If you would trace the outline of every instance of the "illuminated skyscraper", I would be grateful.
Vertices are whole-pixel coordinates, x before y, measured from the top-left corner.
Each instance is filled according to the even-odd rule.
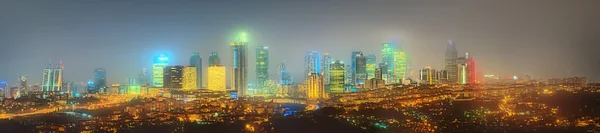
[[[468,53],[467,52],[465,57],[458,57],[457,60],[457,73],[456,73],[458,77],[458,83],[461,84],[467,84],[467,78],[468,66],[466,58],[468,57]]]
[[[27,76],[25,75],[26,76],[21,76],[18,78],[20,91],[21,95],[27,95],[29,92],[29,88],[27,86]]]
[[[458,79],[459,84],[467,84],[467,64],[462,63],[457,65],[458,69],[457,71],[459,80]]]
[[[346,65],[345,70],[345,84],[348,85],[354,86],[354,84],[353,80],[354,80],[352,75],[354,74],[354,70],[352,69],[350,68],[352,68],[351,65]]]
[[[107,84],[106,79],[106,69],[104,68],[97,68],[95,69],[94,70],[94,88],[96,91],[97,92],[102,92],[106,93]]]
[[[198,81],[197,78],[198,77],[197,70],[198,70],[197,67],[193,66],[184,66],[183,69],[182,86],[181,90],[185,91],[189,91],[198,89],[197,82]]]
[[[330,93],[338,94],[344,92],[345,66],[343,62],[339,60],[337,60],[332,64],[330,66],[330,72],[331,70],[330,79],[330,83],[329,85],[330,89]]]
[[[164,69],[168,64],[169,59],[164,53],[155,57],[153,61],[153,79],[152,77],[154,87],[163,87],[164,81],[163,83],[164,73]]]
[[[402,81],[406,80],[406,72],[407,56],[406,54],[402,48],[399,48],[397,52],[395,52],[394,59],[395,64],[394,71],[394,80],[390,80],[390,82],[395,83],[402,83]]]
[[[437,72],[438,83],[447,83],[448,81],[448,71],[446,70],[441,70]]]
[[[239,33],[239,34],[230,44],[230,45],[233,49],[232,64],[232,74],[231,85],[232,89],[237,91],[237,96],[239,97],[243,97],[247,96],[247,88],[248,84],[247,77],[247,47],[248,49],[247,42],[247,37],[246,33]]]
[[[179,90],[186,91],[195,90],[197,85],[196,78],[197,74],[196,71],[196,67],[192,66],[166,66],[164,70],[164,88],[166,88],[172,90]]]
[[[97,93],[97,91],[94,86],[95,86],[93,81],[88,81],[87,84],[86,88],[87,92],[88,93],[93,94]]]
[[[304,74],[308,75],[311,73],[321,73],[320,68],[320,60],[319,53],[316,51],[307,52],[307,53],[305,57],[304,63],[305,67],[304,66],[305,72]]]
[[[476,64],[474,58],[467,53],[466,54],[467,62],[466,60],[467,68],[467,83],[470,84],[477,84],[478,82],[477,77]]]
[[[55,67],[54,68],[52,64],[49,64],[43,72],[42,87],[42,91],[45,92],[56,92],[61,90],[63,81],[62,74],[64,66],[61,60],[60,64]]]
[[[367,77],[366,68],[366,58],[361,51],[353,51],[351,57],[353,73],[352,76],[353,81],[351,82],[355,85],[363,85]]]
[[[330,76],[331,72],[330,69],[332,62],[333,61],[331,56],[327,53],[325,53],[321,62],[321,66],[320,66],[324,77],[324,81],[325,85],[328,85],[330,82]]]
[[[394,63],[395,57],[394,59],[395,51],[395,47],[393,44],[387,43],[383,43],[382,46],[382,63],[385,63],[387,67],[386,69],[382,68],[382,74],[385,81],[389,83],[394,83],[389,81],[394,81],[393,74],[395,69],[393,68],[395,67]],[[380,63],[380,67],[381,69],[381,65]]]
[[[219,52],[211,52],[209,58],[209,66],[220,65],[221,65],[220,60],[218,53]]]
[[[324,87],[323,76],[322,74],[314,73],[309,73],[307,79],[306,78],[307,92],[307,99],[311,100],[315,100],[323,98],[326,96]]]
[[[287,70],[285,59],[283,62],[278,65],[278,82],[283,85],[291,85],[293,80],[291,75]]]
[[[259,46],[256,50],[256,76],[257,82],[256,84],[260,87],[258,88],[262,87],[269,78],[268,67],[269,69],[269,54],[268,47],[264,46]]]
[[[148,86],[150,85],[148,81],[147,70],[144,68],[142,68],[139,75],[138,76],[138,80],[137,80],[139,85],[142,86]]]
[[[202,59],[199,53],[200,52],[194,52],[190,58],[190,65],[195,67],[196,69],[196,76],[198,77],[194,78],[198,81],[196,81],[197,85],[195,88],[199,89],[202,88],[203,82],[202,77],[203,73],[202,68]]]
[[[369,79],[375,78],[375,69],[379,66],[377,66],[378,64],[376,62],[376,56],[374,55],[369,55],[367,56],[366,57],[366,67],[367,79],[366,77],[367,81]]]
[[[183,66],[166,66],[163,70],[163,87],[167,89],[174,90],[178,90],[183,87]]]
[[[388,77],[388,68],[389,68],[387,63],[385,62],[381,62],[383,63],[379,63],[379,69],[381,69],[381,73],[382,79],[383,80],[387,83],[389,75]]]
[[[437,84],[438,75],[437,74],[436,70],[429,67],[427,67],[419,71],[419,77],[421,81],[421,83],[426,84],[432,85],[433,84]]]
[[[6,81],[0,81],[0,94],[1,92],[0,96],[4,98],[6,98],[9,93],[10,93],[10,89]]]
[[[448,42],[445,58],[445,70],[448,71],[448,81],[451,83],[456,83],[459,81],[458,78],[458,69],[457,59],[458,57],[456,48],[454,43],[450,40]]]
[[[208,67],[208,75],[207,79],[208,83],[208,89],[214,91],[226,91],[226,70],[225,66],[219,65],[213,65]]]

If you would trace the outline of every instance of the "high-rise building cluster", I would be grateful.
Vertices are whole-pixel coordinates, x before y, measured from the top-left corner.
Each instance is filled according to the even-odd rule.
[[[465,53],[466,56],[458,57],[457,50],[455,45],[453,41],[448,41],[446,52],[445,61],[445,69],[438,71],[429,67],[424,68],[419,71],[419,78],[422,84],[426,84],[431,85],[440,83],[449,84],[478,84],[479,82],[477,76],[477,72],[475,60],[469,53]]]
[[[61,60],[60,63],[60,64],[53,66],[55,65],[50,64],[43,70],[42,87],[42,91],[45,92],[58,92],[62,90],[63,80],[63,73],[64,65]]]

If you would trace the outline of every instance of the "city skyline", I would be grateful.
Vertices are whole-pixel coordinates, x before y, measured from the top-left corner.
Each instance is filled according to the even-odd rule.
[[[380,9],[368,8],[357,13],[383,12],[382,16],[357,15],[357,18],[346,18],[342,16],[330,19],[319,20],[322,16],[306,16],[307,24],[284,21],[261,24],[269,19],[260,17],[254,18],[256,14],[240,18],[240,22],[223,24],[217,22],[235,20],[229,17],[243,16],[243,11],[236,10],[223,19],[217,19],[204,23],[197,23],[205,19],[183,19],[187,16],[203,16],[199,14],[188,14],[171,17],[190,21],[178,26],[169,21],[147,23],[151,26],[158,26],[163,28],[141,29],[127,23],[152,19],[139,11],[159,12],[150,8],[153,4],[140,5],[133,10],[139,12],[127,13],[122,16],[112,16],[117,18],[140,15],[128,20],[116,21],[94,21],[90,19],[109,15],[111,12],[95,12],[93,8],[80,11],[86,13],[97,13],[94,17],[76,13],[67,13],[66,11],[82,8],[65,6],[65,10],[49,12],[49,16],[64,13],[68,14],[61,19],[24,17],[20,18],[10,17],[12,21],[0,22],[2,26],[7,27],[0,38],[3,47],[0,58],[1,64],[11,64],[0,70],[0,80],[5,80],[11,85],[15,84],[21,75],[28,75],[28,84],[41,84],[42,70],[50,59],[55,65],[57,60],[63,60],[65,65],[63,80],[68,81],[85,82],[94,78],[90,71],[96,68],[105,68],[107,72],[107,84],[122,83],[127,78],[137,76],[142,67],[152,71],[152,57],[159,53],[166,53],[169,57],[169,65],[186,65],[189,61],[189,54],[198,51],[201,57],[207,58],[211,52],[220,52],[223,66],[231,66],[231,50],[228,45],[236,29],[230,25],[244,25],[248,30],[249,37],[248,70],[254,70],[256,53],[252,50],[259,46],[268,46],[270,50],[270,62],[287,61],[288,71],[295,77],[303,77],[302,72],[303,57],[307,51],[317,51],[330,54],[333,59],[350,63],[348,56],[352,50],[360,50],[366,55],[372,54],[381,59],[381,44],[388,42],[404,46],[406,52],[413,61],[413,72],[428,66],[438,70],[444,69],[444,58],[447,40],[454,40],[459,55],[468,52],[477,58],[478,71],[506,77],[529,75],[536,79],[545,79],[557,77],[584,76],[594,81],[599,80],[596,67],[600,65],[593,55],[592,49],[597,49],[597,39],[593,38],[595,32],[582,29],[561,22],[574,23],[557,18],[568,17],[590,24],[597,20],[586,21],[585,16],[592,14],[581,11],[582,16],[568,16],[557,11],[550,11],[559,17],[553,18],[535,17],[534,14],[520,15],[512,12],[504,13],[497,6],[490,6],[490,10],[484,12],[504,14],[504,17],[488,19],[514,19],[532,17],[521,21],[526,24],[514,26],[481,21],[479,25],[469,26],[470,16],[478,16],[478,13],[468,13],[452,10],[457,7],[476,8],[463,3],[446,3],[449,7],[423,14],[433,19],[425,19],[414,16],[408,16],[397,24],[386,23],[380,24],[372,19],[404,16],[387,14],[386,12],[402,12],[402,10],[384,6]],[[15,12],[32,5],[16,4],[16,7],[0,7],[3,12]],[[274,5],[293,7],[291,3],[271,3],[263,6],[288,12],[294,11],[278,8]],[[447,20],[448,24],[437,22],[436,13],[448,11],[444,16],[455,16],[456,18],[439,18]],[[35,9],[35,12],[49,11],[63,6],[48,2],[46,8]],[[168,3],[167,5],[189,10],[192,3]],[[550,2],[540,5],[539,10],[544,10],[562,4],[558,2]],[[269,63],[269,77],[277,77],[276,68],[277,63]],[[104,4],[116,10],[124,10],[125,3]],[[415,2],[412,6],[421,6],[424,10],[438,7]],[[248,84],[256,81],[254,71],[249,71],[248,76]],[[94,2],[83,2],[73,4],[85,7],[93,7]],[[561,3],[569,8],[584,6],[584,4]],[[18,24],[13,22],[26,20],[40,20],[47,23],[32,21]],[[527,11],[524,7],[512,5],[518,11]],[[329,10],[319,9],[329,15],[337,14]],[[365,25],[359,25],[348,20],[360,20]],[[120,31],[116,29],[124,29],[115,36],[107,34]],[[193,28],[181,31],[181,25]],[[347,10],[343,5],[332,9]],[[562,31],[569,32],[563,34],[548,34],[547,32],[558,33]],[[118,54],[110,55],[104,54],[111,50]],[[303,78],[294,78],[294,82],[302,82]],[[532,26],[527,30],[521,30],[522,26]],[[346,7],[356,7],[359,1]],[[410,7],[407,11],[422,11]],[[358,26],[353,31],[344,28]],[[132,34],[133,36],[123,37],[119,34]],[[256,8],[260,6],[249,3],[250,7]],[[167,10],[171,13],[182,12],[177,10]],[[310,11],[302,11],[295,14],[306,14]],[[423,24],[410,23],[424,20]],[[175,34],[162,37],[166,32]],[[89,60],[95,60],[88,63],[77,63]],[[548,22],[543,25],[534,25],[542,22]],[[208,65],[203,65],[203,70],[207,70]],[[348,34],[360,30],[365,32]],[[492,27],[483,31],[482,27]],[[162,19],[170,16],[157,16]],[[293,28],[280,28],[288,25]],[[291,31],[286,34],[277,34],[287,31]],[[568,37],[568,33],[577,33]],[[208,27],[215,27],[199,32]],[[202,64],[209,64],[205,59]],[[285,17],[274,14],[278,18]],[[516,33],[511,35],[501,33]],[[292,20],[304,19],[300,17]]]

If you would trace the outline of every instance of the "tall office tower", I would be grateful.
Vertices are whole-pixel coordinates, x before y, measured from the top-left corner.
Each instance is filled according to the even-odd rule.
[[[346,65],[345,70],[345,84],[348,85],[354,86],[354,84],[353,79],[354,81],[352,74],[353,76],[354,70],[350,68],[352,68],[351,65]]]
[[[355,85],[359,84],[360,83],[356,82],[357,78],[356,74],[357,72],[357,62],[356,58],[359,57],[363,57],[363,53],[360,51],[353,51],[351,54],[351,65],[350,63],[351,67],[349,68],[353,70],[353,73],[351,73],[351,78],[352,80],[350,84]],[[365,63],[366,63],[366,59],[365,58]],[[366,68],[366,64],[365,65],[365,70]],[[365,72],[366,74],[366,69]]]
[[[45,92],[52,91],[52,87],[54,82],[53,81],[53,69],[54,69],[50,63],[43,71],[42,87],[42,91]]]
[[[364,84],[367,79],[366,64],[367,64],[366,60],[366,56],[362,56],[362,54],[359,56],[357,56],[353,59],[355,59],[355,67],[356,69],[354,71],[355,77],[354,75],[355,79],[354,81],[357,86],[361,86],[364,85]]]
[[[478,82],[477,77],[476,64],[474,58],[467,53],[466,57],[467,59],[466,63],[467,65],[467,83],[470,84],[477,84]]]
[[[320,98],[325,98],[325,92],[324,87],[323,76],[322,74],[314,73],[309,73],[307,79],[306,78],[307,92],[307,99],[311,100],[322,99]]]
[[[458,57],[456,48],[454,43],[450,40],[449,39],[445,56],[445,70],[448,71],[448,81],[451,83],[457,83],[458,81],[458,74],[457,76],[458,71],[459,67],[458,69],[457,59]]]
[[[218,53],[219,52],[211,52],[209,58],[209,66],[220,65],[221,65],[220,60]]]
[[[172,90],[179,90],[186,91],[195,90],[196,88],[196,68],[192,66],[166,66],[164,70],[164,88],[166,88]]]
[[[379,63],[379,69],[381,69],[381,73],[382,79],[383,80],[387,83],[388,79],[388,75],[387,71],[388,73],[388,68],[389,68],[387,63],[383,62],[381,63]]]
[[[458,81],[459,84],[467,84],[467,64],[462,63],[457,65],[458,69],[457,71],[459,80]]]
[[[339,94],[344,92],[345,73],[346,72],[344,63],[342,61],[338,60],[337,60],[332,64],[330,66],[330,85],[329,83],[330,90],[329,88],[330,92],[329,93]]]
[[[135,86],[139,86],[138,85],[136,78],[127,78],[126,83],[127,81],[127,85]]]
[[[261,88],[269,78],[269,72],[268,74],[269,64],[269,54],[268,47],[264,46],[259,46],[256,50],[256,76],[257,82],[256,84]]]
[[[97,68],[95,69],[94,70],[94,82],[95,84],[94,89],[98,92],[102,91],[105,92],[106,92],[107,85],[106,78],[106,69],[104,68]]]
[[[147,86],[150,84],[148,83],[147,70],[144,68],[142,68],[139,75],[138,76],[138,80],[137,80],[139,85],[142,86]]]
[[[202,76],[203,74],[202,67],[203,67],[202,63],[202,59],[199,53],[200,52],[194,52],[190,58],[190,65],[195,67],[196,69],[196,80],[197,86],[195,88],[199,89],[202,88],[203,82]]]
[[[198,71],[197,67],[193,66],[184,66],[183,69],[182,86],[181,90],[186,91],[190,91],[194,90],[199,89],[197,84],[198,84],[197,76],[198,78],[197,69]]]
[[[27,86],[27,75],[23,76],[21,76],[18,78],[20,91],[21,95],[28,95],[29,91],[28,87]]]
[[[436,70],[429,67],[427,67],[419,71],[419,78],[423,84],[430,84],[428,85],[437,84],[438,79]]]
[[[0,81],[0,94],[1,92],[0,96],[6,98],[6,96],[10,91],[11,90],[7,87],[9,87],[6,81]]]
[[[320,67],[324,77],[324,81],[325,85],[327,85],[329,84],[331,79],[330,78],[331,72],[330,68],[332,63],[333,63],[332,57],[327,53],[325,53],[322,60],[321,65]]]
[[[395,83],[390,81],[394,81],[393,74],[395,69],[393,68],[395,67],[394,63],[395,57],[394,59],[395,51],[395,47],[393,44],[387,43],[383,43],[382,46],[382,63],[385,63],[387,68],[383,69],[380,63],[380,67],[382,70],[386,70],[387,71],[382,71],[384,80],[386,80],[387,83]]]
[[[400,51],[396,52],[395,51],[394,60],[395,64],[394,71],[394,80],[390,80],[394,83],[401,83],[405,80],[407,79],[406,74],[407,55],[406,54],[402,48],[397,49]]]
[[[87,92],[87,93],[92,94],[98,93],[97,92],[94,86],[95,86],[93,81],[88,81],[87,84],[86,88]]]
[[[292,83],[292,78],[291,74],[287,71],[286,67],[285,60],[283,62],[278,65],[278,76],[279,76],[278,80],[279,80],[278,82],[283,85],[291,85]]]
[[[248,87],[247,76],[247,37],[246,33],[240,33],[230,44],[230,45],[233,49],[232,64],[231,70],[232,69],[231,85],[232,89],[237,91],[237,96],[239,97],[243,97],[247,96],[247,85]]]
[[[163,70],[163,88],[165,88],[171,90],[179,90],[177,89],[184,87],[182,86],[183,72],[183,66],[166,66]]]
[[[156,87],[163,87],[164,81],[163,82],[164,74],[164,69],[168,64],[169,58],[163,53],[155,57],[153,61],[153,76],[152,74],[153,86]]]
[[[60,91],[62,90],[63,80],[63,73],[64,65],[62,61],[61,62],[60,60],[59,65],[57,65],[53,71],[54,71],[53,74],[54,79],[53,80],[53,91]]]
[[[307,76],[308,76],[311,73],[321,73],[320,68],[320,60],[319,53],[316,51],[310,51],[312,52],[307,52],[306,57],[305,55],[304,66],[305,72],[303,73]]]
[[[467,82],[467,62],[466,58],[468,57],[468,53],[466,53],[464,57],[458,57],[456,61],[457,63],[457,72],[456,74],[458,79],[458,83],[461,84],[466,84]]]
[[[52,64],[49,64],[43,72],[42,87],[42,91],[45,92],[56,92],[61,90],[62,89],[63,77],[62,79],[64,65],[61,60],[60,64],[55,67],[54,68]]]
[[[207,79],[208,83],[208,90],[217,91],[226,91],[226,67],[222,65],[213,65],[208,67],[208,75]]]
[[[383,80],[383,76],[382,69],[380,68],[376,68],[375,70],[375,74],[374,78],[379,80]]]
[[[412,62],[413,64],[412,60],[413,61],[411,57],[408,55],[406,55],[407,60],[406,67],[406,74],[405,78],[408,79],[412,79],[413,77],[412,64],[413,66]]]
[[[447,83],[448,81],[447,82],[448,78],[448,71],[446,70],[441,70],[437,72],[438,83]]]
[[[366,77],[367,81],[369,79],[375,78],[375,69],[379,66],[377,66],[378,64],[376,62],[376,56],[374,55],[369,55],[367,56],[366,57],[366,67],[367,79]]]

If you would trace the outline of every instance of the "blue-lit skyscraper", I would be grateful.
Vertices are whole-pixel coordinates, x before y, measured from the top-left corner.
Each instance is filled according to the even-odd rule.
[[[95,88],[96,92],[99,92],[104,91],[102,92],[106,93],[107,84],[106,79],[106,69],[104,68],[97,68],[95,69],[94,70],[94,90]]]
[[[154,57],[153,64],[153,73],[152,77],[153,81],[153,86],[156,87],[163,87],[164,81],[163,82],[164,72],[164,68],[168,65],[169,59],[166,55],[166,54],[162,53],[164,54],[159,54],[159,55]]]
[[[385,63],[385,66],[387,66],[387,69],[382,69],[382,74],[384,81],[385,79],[387,83],[392,83],[389,81],[393,81],[394,80],[393,75],[395,64],[394,66],[394,61],[395,47],[393,44],[389,43],[383,43],[382,46],[382,63]]]
[[[196,69],[196,89],[198,89],[202,88],[203,82],[202,75],[203,77],[202,68],[202,59],[199,53],[200,52],[194,52],[190,58],[190,66],[194,66]]]
[[[214,66],[221,65],[220,60],[218,53],[219,52],[211,52],[209,58],[209,66]]]
[[[320,62],[321,64],[319,54],[317,51],[310,51],[312,52],[307,52],[304,62],[305,66],[305,74],[304,72],[305,78],[309,75],[307,74],[313,73],[317,73],[317,74],[321,73],[320,66]]]
[[[232,89],[236,90],[237,92],[237,96],[239,97],[243,97],[247,96],[247,89],[248,85],[247,78],[247,56],[248,42],[246,33],[243,32],[236,36],[236,37],[230,44],[233,50],[232,63],[232,65],[231,70],[232,68],[231,85]]]
[[[278,82],[283,85],[291,85],[293,81],[293,79],[291,75],[286,69],[286,64],[285,59],[283,62],[278,65]]]

